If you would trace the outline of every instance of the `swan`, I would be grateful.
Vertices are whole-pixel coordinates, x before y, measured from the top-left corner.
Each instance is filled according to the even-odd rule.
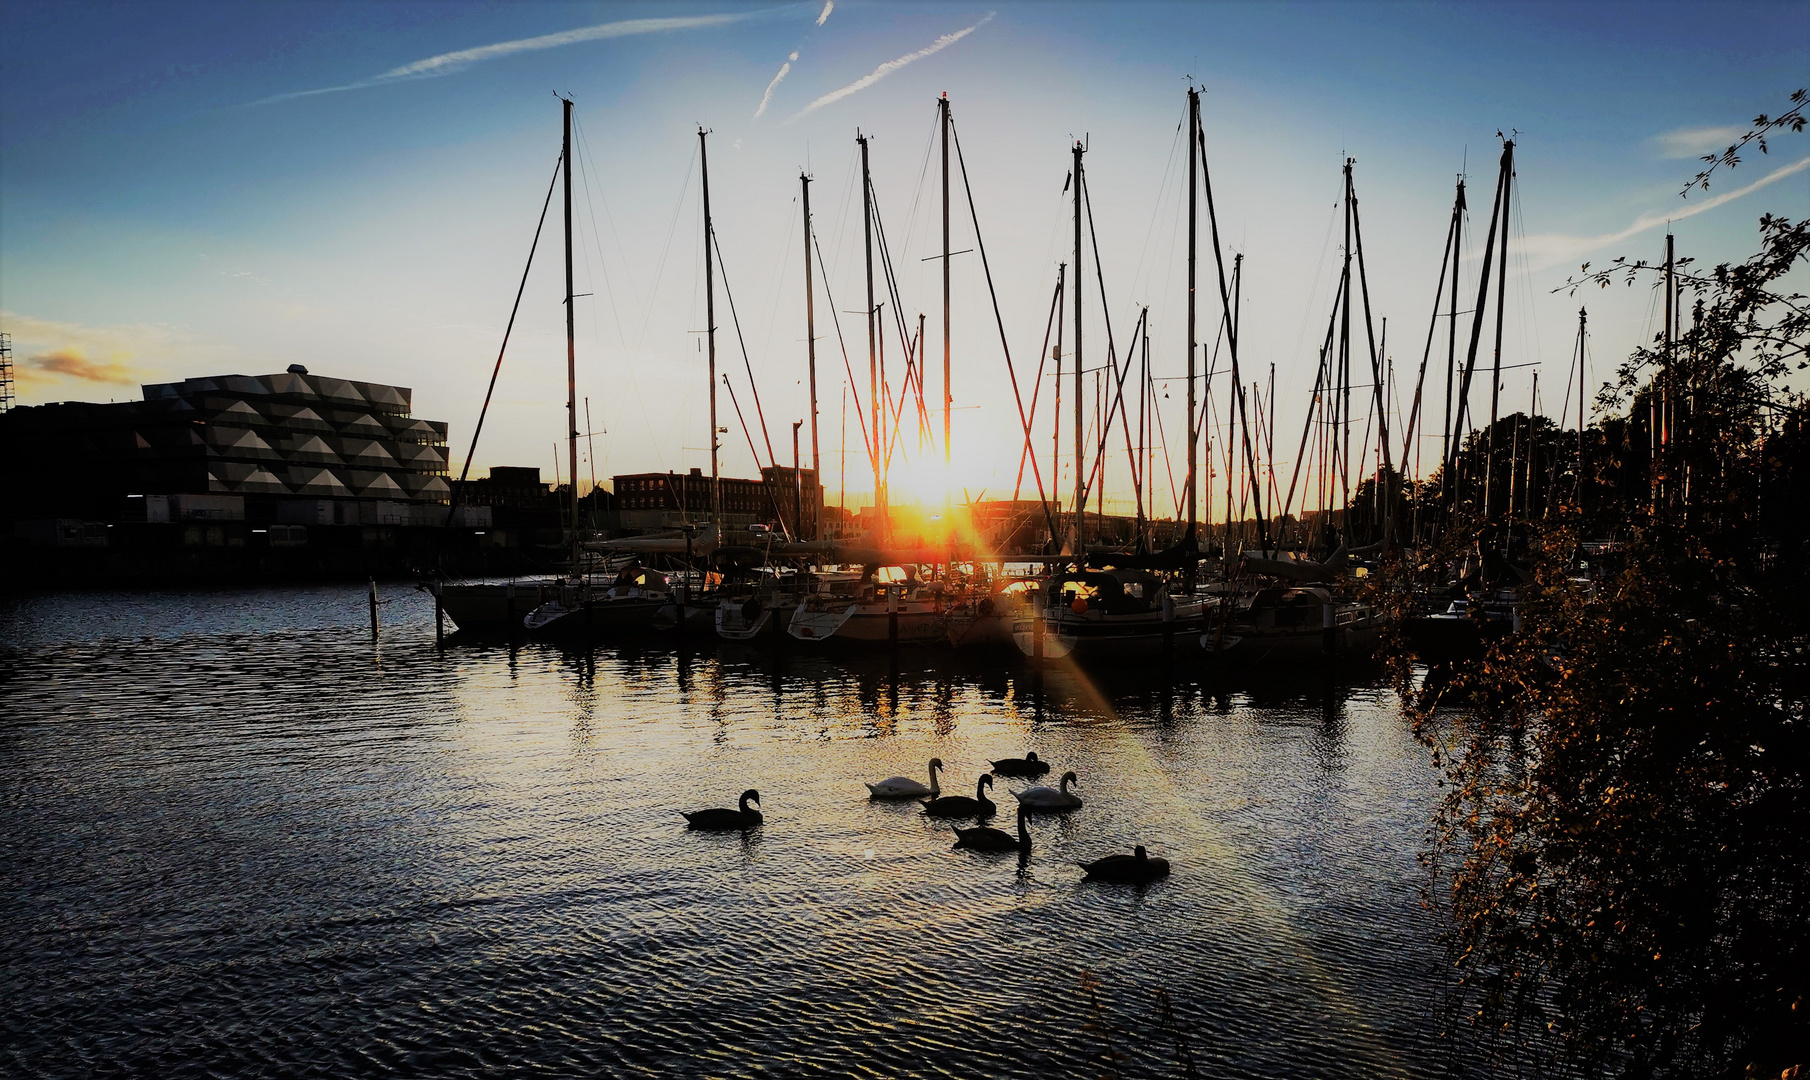
[[[761,824],[764,819],[760,811],[749,809],[749,802],[760,803],[760,797],[756,790],[750,789],[741,794],[737,810],[714,808],[691,812],[681,812],[688,822],[689,828],[715,830],[748,829]]]
[[[1078,781],[1076,773],[1070,770],[1064,774],[1061,780],[1060,790],[1044,786],[1033,787],[1021,792],[1014,793],[1021,807],[1037,810],[1065,810],[1077,808],[1083,805],[1082,799],[1068,791],[1069,783]]]
[[[1137,845],[1133,855],[1114,854],[1090,863],[1078,863],[1086,872],[1086,880],[1143,884],[1167,875],[1170,867],[1167,859],[1149,857],[1143,845]]]
[[[879,782],[866,784],[873,799],[910,799],[928,797],[935,798],[941,794],[936,772],[944,766],[940,758],[931,758],[928,764],[930,783],[928,787],[910,778],[903,776],[894,776]]]
[[[1050,771],[1050,765],[1040,760],[1035,752],[1028,752],[1024,758],[1011,758],[996,760],[991,762],[993,772],[1003,776],[1040,776]]]
[[[1020,851],[1023,856],[1028,856],[1031,848],[1031,841],[1026,824],[1028,809],[1021,804],[1017,813],[1018,834],[1016,838],[1003,830],[984,826],[968,829],[956,829],[957,840],[953,847],[992,852]]]
[[[924,803],[925,813],[932,816],[955,818],[991,818],[996,810],[995,804],[985,796],[984,790],[991,787],[993,782],[991,775],[983,774],[978,779],[974,798],[956,795],[934,798]]]

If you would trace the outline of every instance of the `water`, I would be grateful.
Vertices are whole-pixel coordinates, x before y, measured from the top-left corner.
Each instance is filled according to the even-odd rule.
[[[1329,685],[1313,672],[1239,688],[1133,671],[1089,678],[939,652],[841,659],[730,648],[677,651],[433,642],[431,599],[391,589],[380,642],[370,641],[363,588],[31,596],[0,608],[0,904],[7,923],[0,959],[0,1073],[14,1075],[1093,1076],[1118,1052],[1121,1076],[1180,1076],[1185,1051],[1201,1076],[1432,1076],[1453,1057],[1436,1033],[1441,961],[1417,863],[1437,779],[1382,685]],[[951,828],[904,805],[869,804],[862,783],[946,761],[945,790],[968,793],[987,759],[1030,751],[1080,775],[1081,811],[1033,820],[1031,859],[953,851]],[[1173,861],[1171,878],[1143,889],[1084,884],[1074,863],[1139,844]],[[766,824],[748,836],[688,833],[678,810],[728,805],[748,786],[761,791]]]

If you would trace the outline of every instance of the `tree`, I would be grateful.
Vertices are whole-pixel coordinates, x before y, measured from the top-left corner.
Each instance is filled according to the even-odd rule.
[[[1450,909],[1460,1014],[1515,1046],[1559,1054],[1593,1076],[1773,1076],[1810,1058],[1810,793],[1805,784],[1810,755],[1810,540],[1810,410],[1786,380],[1810,358],[1810,315],[1804,296],[1781,289],[1786,274],[1810,261],[1810,227],[1767,214],[1752,258],[1685,277],[1694,302],[1690,328],[1668,347],[1663,336],[1631,355],[1598,400],[1612,415],[1588,447],[1578,499],[1564,497],[1549,519],[1524,518],[1533,581],[1520,591],[1522,631],[1492,648],[1481,665],[1409,690],[1416,728],[1446,770],[1448,784],[1436,827],[1437,899]],[[1579,582],[1577,551],[1585,538],[1615,538],[1608,571]],[[1642,278],[1658,268],[1620,260],[1605,270],[1584,272],[1572,286]],[[1445,541],[1457,550],[1500,528],[1470,518]],[[1749,139],[1804,123],[1796,110],[1775,121],[1761,117]]]

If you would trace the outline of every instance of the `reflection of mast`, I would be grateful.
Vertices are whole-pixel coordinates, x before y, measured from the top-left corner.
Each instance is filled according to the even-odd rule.
[[[713,230],[710,208],[706,140],[706,132],[700,125],[699,129],[706,282],[706,329],[708,361],[711,484],[712,523],[720,543],[722,526],[718,451],[719,447],[717,413],[714,301]]]
[[[564,223],[566,346],[568,365],[568,473],[570,480],[570,522],[571,526],[570,559],[571,573],[576,576],[580,571],[580,545],[578,528],[577,443],[578,439],[573,291],[571,155],[572,101],[563,98],[563,130],[562,159],[564,163],[563,191]]]

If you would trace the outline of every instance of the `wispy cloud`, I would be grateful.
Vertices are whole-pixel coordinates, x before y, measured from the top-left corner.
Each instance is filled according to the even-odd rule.
[[[934,54],[964,38],[991,20],[996,13],[990,12],[978,22],[962,30],[941,36],[928,47],[881,64],[874,71],[850,84],[820,97],[813,101],[792,118],[796,119],[866,89],[896,71],[916,61]]]
[[[22,396],[35,402],[94,392],[95,387],[128,385],[159,380],[169,371],[225,370],[243,358],[240,352],[221,343],[198,337],[182,327],[159,323],[89,325],[45,319],[13,311],[0,311],[0,329],[11,333],[17,352],[22,358],[16,369]]]
[[[1810,155],[1798,161],[1782,167],[1744,187],[1726,192],[1701,202],[1695,202],[1666,211],[1644,213],[1627,227],[1616,232],[1590,237],[1578,237],[1555,234],[1530,235],[1526,238],[1524,246],[1533,269],[1542,269],[1566,262],[1671,222],[1684,220],[1738,199],[1781,180],[1810,168]]]
[[[1747,128],[1736,126],[1713,126],[1707,127],[1678,129],[1653,136],[1647,141],[1664,159],[1694,158],[1706,154],[1720,151],[1739,140],[1746,132]]]
[[[799,48],[793,50],[766,88],[753,118],[758,120],[766,111],[776,89],[790,71],[791,65],[799,60],[799,55],[803,48],[802,43]],[[815,27],[822,27],[834,9],[834,0],[825,0],[825,3],[815,21]]]
[[[106,384],[131,385],[137,381],[136,373],[130,367],[116,360],[101,361],[91,360],[78,349],[67,347],[36,355],[27,358],[25,372],[39,371],[67,377],[82,381]]]
[[[765,12],[746,12],[691,16],[631,19],[579,28],[530,38],[512,40],[445,53],[412,62],[368,78],[345,84],[280,94],[248,103],[254,105],[370,87],[396,82],[449,75],[474,64],[520,53],[561,47],[574,44],[638,35],[723,26],[748,19]]]
[[[787,60],[767,86],[765,91],[754,115],[755,120],[761,117],[767,109],[776,88],[789,72],[792,63],[798,60],[799,54],[796,50],[790,53]]]

